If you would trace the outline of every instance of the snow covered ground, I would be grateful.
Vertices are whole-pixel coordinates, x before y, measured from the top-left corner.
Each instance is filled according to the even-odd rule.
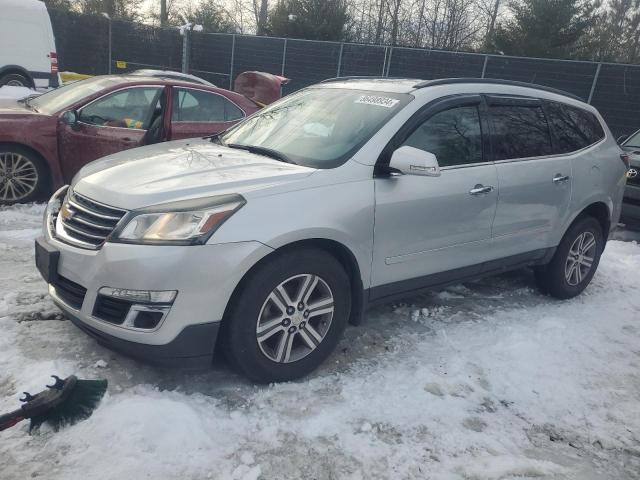
[[[0,477],[4,480],[34,477],[50,480],[139,479],[474,479],[554,478],[587,480],[640,478],[640,246],[633,241],[610,242],[593,283],[581,297],[563,303],[537,294],[529,272],[523,271],[457,286],[372,310],[365,326],[349,328],[338,350],[314,376],[299,382],[267,386],[252,386],[218,362],[210,371],[191,373],[151,368],[103,349],[63,318],[45,294],[45,287],[32,262],[32,240],[39,233],[42,205],[0,208],[0,412],[15,408],[20,391],[39,389],[51,374],[77,374],[82,378],[109,378],[109,392],[92,418],[54,434],[46,430],[30,437],[25,424],[0,433]]]

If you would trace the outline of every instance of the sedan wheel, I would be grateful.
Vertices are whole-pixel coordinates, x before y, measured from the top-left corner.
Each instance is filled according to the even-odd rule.
[[[13,203],[23,201],[33,196],[39,184],[39,175],[38,168],[32,160],[23,154],[15,152],[0,152],[0,200],[4,203]]]

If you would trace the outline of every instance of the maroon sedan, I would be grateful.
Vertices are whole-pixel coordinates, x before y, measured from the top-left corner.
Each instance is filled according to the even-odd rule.
[[[214,87],[175,80],[136,76],[100,76],[67,85],[39,96],[18,102],[6,101],[0,104],[0,205],[42,199],[56,187],[69,182],[78,170],[88,162],[119,151],[157,142],[210,135],[224,130],[260,108],[259,104],[238,93]]]

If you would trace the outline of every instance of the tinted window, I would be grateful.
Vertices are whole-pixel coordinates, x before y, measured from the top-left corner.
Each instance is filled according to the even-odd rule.
[[[579,150],[595,143],[604,137],[604,132],[597,118],[591,113],[582,109],[559,103],[553,102],[549,102],[546,106],[549,121],[555,134],[554,153],[566,153]]]
[[[491,105],[490,109],[494,130],[492,140],[492,147],[495,160],[512,159],[542,156],[551,154],[551,143],[549,127],[541,106],[499,105]]]
[[[79,116],[80,121],[95,125],[127,128],[146,129],[152,113],[152,106],[159,106],[159,97],[162,89],[155,87],[142,87],[125,89],[106,95],[98,99],[81,109]]]
[[[479,112],[475,105],[455,108],[437,113],[427,120],[412,133],[403,145],[411,146],[435,154],[441,167],[482,162],[482,139]]]
[[[220,122],[237,120],[244,117],[244,113],[236,106],[223,96],[213,93],[197,90],[176,88],[172,116],[172,121],[177,122]]]

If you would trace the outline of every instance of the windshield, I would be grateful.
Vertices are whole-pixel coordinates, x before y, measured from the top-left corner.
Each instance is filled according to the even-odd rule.
[[[260,111],[219,138],[222,144],[238,147],[256,147],[269,150],[294,163],[316,168],[332,168],[342,164],[351,156],[396,113],[413,98],[412,95],[347,89],[321,88],[311,88],[289,96]]]
[[[640,131],[638,131],[627,140],[624,144],[625,147],[629,147],[640,148]]]
[[[66,109],[84,98],[100,91],[116,82],[116,79],[109,77],[95,77],[72,83],[55,89],[29,100],[29,105],[41,113],[52,114]]]

